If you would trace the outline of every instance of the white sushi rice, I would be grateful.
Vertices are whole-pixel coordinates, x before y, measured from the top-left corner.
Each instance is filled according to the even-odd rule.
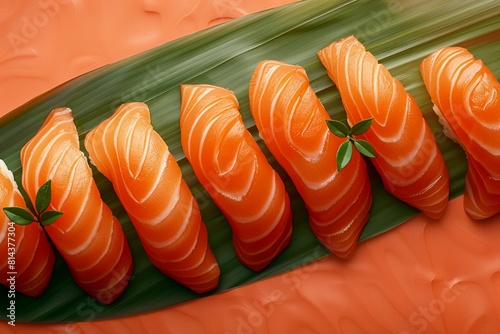
[[[11,170],[9,170],[7,166],[3,160],[1,158],[0,161],[0,173],[1,173],[7,177],[9,179],[10,179],[15,188],[18,189],[18,187],[17,183],[14,178],[14,176]]]
[[[447,137],[452,140],[456,143],[462,145],[459,139],[446,120],[443,116],[439,108],[434,103],[433,107],[433,111],[435,112],[439,119],[440,124],[443,126],[443,132],[446,136]]]

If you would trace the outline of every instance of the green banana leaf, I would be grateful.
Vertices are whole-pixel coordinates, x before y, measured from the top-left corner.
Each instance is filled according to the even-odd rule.
[[[64,84],[31,101],[0,119],[0,156],[13,171],[19,183],[21,178],[19,150],[36,132],[51,109],[62,105],[72,108],[82,144],[86,133],[113,112],[122,102],[145,101],[151,109],[153,125],[167,143],[180,165],[184,176],[198,202],[209,233],[209,241],[221,268],[220,286],[212,292],[199,295],[165,277],[150,263],[128,218],[117,198],[109,181],[94,169],[94,175],[102,196],[122,224],[133,253],[135,269],[126,292],[111,305],[102,305],[94,301],[75,285],[65,264],[58,255],[51,281],[45,292],[37,298],[26,297],[18,293],[16,297],[16,320],[33,322],[80,321],[119,317],[151,311],[240,286],[286,271],[325,256],[329,252],[319,244],[309,229],[307,212],[293,185],[261,141],[249,111],[247,91],[250,77],[257,63],[264,59],[273,59],[304,66],[309,76],[312,86],[333,118],[341,120],[346,118],[338,93],[316,56],[317,51],[335,40],[353,34],[376,56],[416,99],[437,140],[451,173],[451,198],[460,195],[463,191],[467,163],[462,149],[446,138],[431,108],[432,105],[417,68],[422,59],[441,46],[463,45],[489,66],[498,77],[500,73],[500,1],[423,1],[397,0],[375,1],[306,0],[235,20],[166,44],[149,51],[99,69]],[[238,98],[245,123],[284,181],[292,199],[294,232],[289,247],[262,272],[256,273],[238,263],[232,246],[231,231],[224,217],[198,182],[181,148],[179,132],[180,83],[204,83],[218,85],[233,90]],[[391,196],[385,191],[374,169],[370,167],[374,198],[371,217],[359,241],[366,240],[397,226],[419,213]],[[0,295],[7,296],[7,289],[2,286]],[[2,311],[1,318],[6,320],[6,313]]]

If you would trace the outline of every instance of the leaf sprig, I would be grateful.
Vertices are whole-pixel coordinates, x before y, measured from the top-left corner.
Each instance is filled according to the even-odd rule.
[[[338,148],[336,157],[337,161],[337,170],[340,171],[349,163],[352,157],[353,150],[353,146],[363,155],[372,158],[376,157],[375,151],[369,142],[365,140],[355,138],[354,136],[363,134],[370,128],[373,118],[369,118],[360,121],[351,127],[337,120],[325,120],[330,131],[335,135],[341,138],[347,138]]]
[[[23,196],[25,200],[28,210],[20,207],[4,207],[3,210],[8,218],[13,222],[19,225],[28,225],[34,222],[41,224],[43,226],[47,226],[55,222],[64,213],[54,210],[47,210],[51,200],[51,181],[50,179],[42,185],[37,192],[34,206],[29,196]]]

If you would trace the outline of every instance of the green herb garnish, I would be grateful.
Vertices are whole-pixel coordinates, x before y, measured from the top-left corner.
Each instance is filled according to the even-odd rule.
[[[28,196],[23,196],[25,200],[28,210],[20,207],[5,207],[3,210],[8,218],[13,222],[20,225],[27,225],[36,222],[44,226],[48,226],[57,220],[63,213],[55,210],[47,210],[51,200],[51,181],[50,179],[42,185],[36,193],[35,207]]]
[[[353,150],[352,145],[363,155],[372,158],[377,157],[374,150],[370,143],[365,140],[355,138],[354,136],[363,134],[370,128],[373,118],[369,118],[360,121],[351,127],[337,120],[325,120],[330,131],[335,135],[341,138],[346,138],[346,141],[339,146],[336,157],[337,161],[337,170],[340,171],[348,164],[352,157]]]

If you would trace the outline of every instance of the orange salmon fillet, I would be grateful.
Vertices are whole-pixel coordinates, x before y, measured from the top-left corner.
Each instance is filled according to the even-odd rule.
[[[292,230],[290,201],[282,180],[270,165],[252,136],[247,130],[238,111],[239,105],[234,93],[226,89],[209,85],[181,85],[182,102],[180,123],[182,147],[197,177],[226,217],[233,231],[233,242],[236,253],[241,263],[256,271],[263,269],[289,244]]]
[[[349,258],[354,254],[360,234],[368,219],[372,201],[371,187],[365,164],[358,151],[354,150],[352,158],[348,165],[339,172],[336,167],[336,153],[339,147],[346,139],[334,136],[328,129],[326,122],[330,117],[311,87],[305,70],[301,67],[276,61],[266,60],[259,63],[254,71],[250,84],[249,93],[250,108],[260,134],[272,154],[289,175],[304,201],[309,213],[310,226],[317,238],[333,253],[342,258]]]
[[[436,51],[424,59],[420,66],[421,73],[426,87],[434,104],[434,109],[445,127],[445,133],[451,138],[460,143],[466,152],[468,161],[468,171],[466,175],[466,184],[464,196],[464,207],[467,214],[474,219],[483,219],[493,216],[500,211],[500,83],[481,60],[476,60],[468,50],[460,47],[446,47]]]
[[[52,196],[49,209],[64,212],[56,222],[44,228],[66,262],[76,283],[93,298],[105,304],[111,303],[125,290],[133,270],[131,253],[120,223],[112,214],[111,210],[102,200],[86,158],[80,149],[77,131],[73,120],[72,111],[68,108],[57,108],[50,113],[37,133],[21,150],[21,161],[23,170],[22,185],[34,203],[37,191],[48,179],[52,180]]]
[[[177,162],[170,152],[167,145],[150,123],[150,113],[146,104],[135,102],[123,104],[108,118],[88,133],[85,139],[85,146],[89,153],[91,161],[111,182],[121,202],[128,214],[147,254],[154,265],[167,276],[199,293],[208,291],[217,287],[220,274],[220,269],[209,246],[206,226],[202,221],[198,205],[183,178]]]
[[[43,292],[50,280],[55,260],[55,256],[53,250],[46,237],[40,225],[35,223],[24,226],[11,223],[2,209],[0,212],[0,251],[2,255],[0,262],[0,282],[10,288],[10,283],[9,279],[13,276],[15,277],[15,289],[20,292],[34,298]],[[0,208],[9,207],[19,207],[27,209],[26,205],[19,190],[12,173],[8,168],[3,160],[0,160]],[[16,248],[14,257],[15,263],[9,264],[7,255],[11,252],[12,247]]]
[[[365,50],[364,46],[352,35],[331,44],[318,52],[318,56],[340,93],[350,123],[354,124],[363,119],[373,118],[371,128],[358,138],[368,140],[372,145],[378,157],[371,159],[381,177],[386,189],[397,198],[421,211],[431,218],[438,219],[444,214],[449,200],[449,173],[431,130],[425,121],[415,100],[405,89],[373,55]]]

